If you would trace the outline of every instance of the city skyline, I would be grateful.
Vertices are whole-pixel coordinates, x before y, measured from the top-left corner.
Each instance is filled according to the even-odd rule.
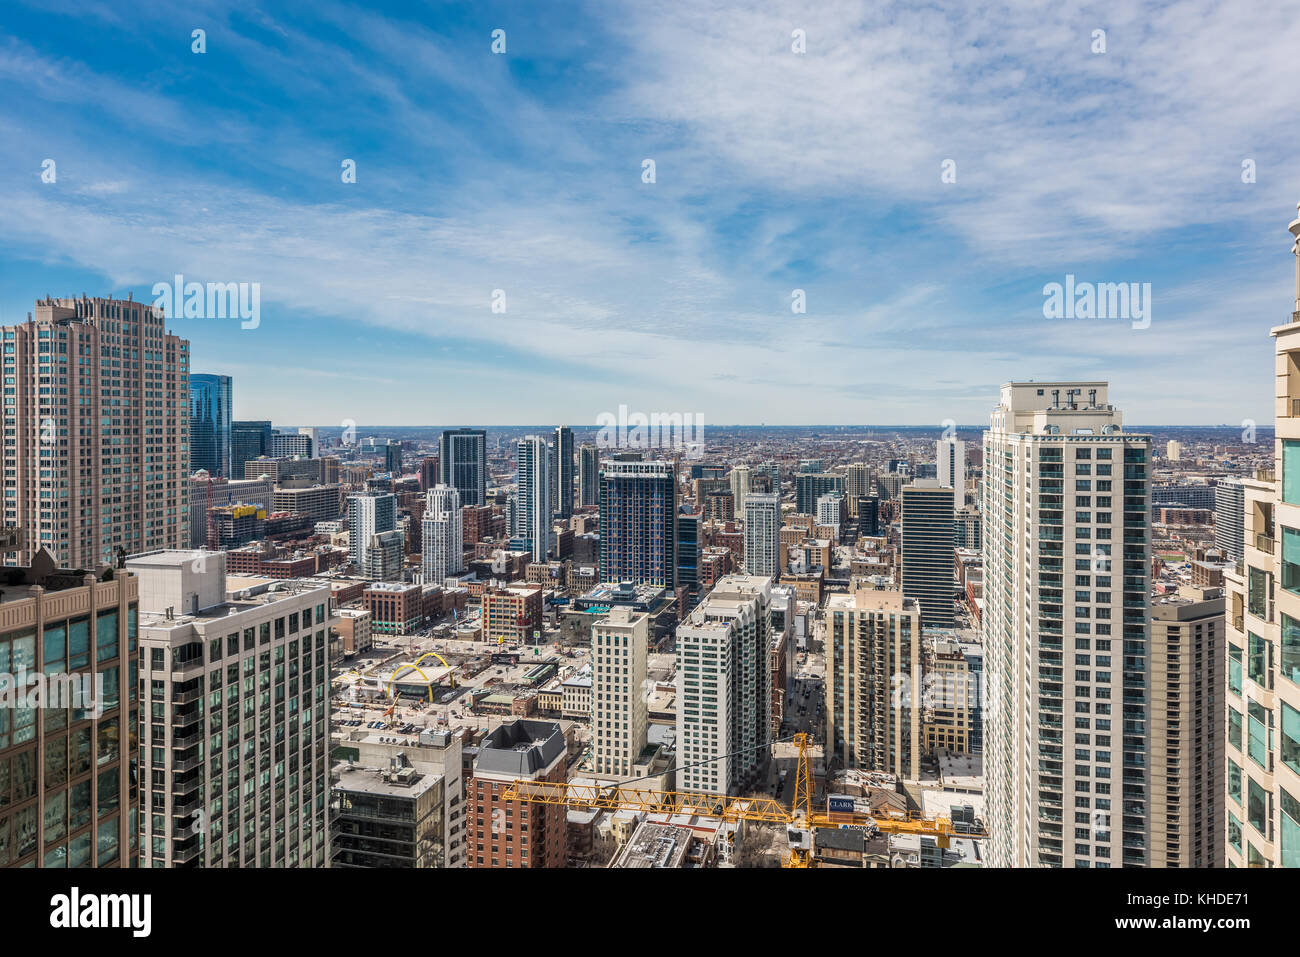
[[[1285,884],[1244,871],[1300,868],[1300,175],[1299,0],[1250,13],[1215,0],[1160,0],[1108,9],[1025,0],[915,6],[903,0],[514,4],[503,0],[239,5],[235,0],[13,0],[0,20],[0,352],[4,465],[0,568],[0,868],[25,874],[4,902],[49,927],[152,930],[152,915],[193,925],[192,882],[169,869],[465,869],[516,872],[582,870],[614,887],[618,870],[849,870],[883,883],[891,870],[989,871],[970,906],[987,917],[1029,881],[1065,892],[1072,929],[1250,930],[1256,912],[1278,920]],[[365,905],[331,915],[325,931],[365,924]]]
[[[241,381],[233,416],[416,424],[434,404],[458,422],[506,421],[523,393],[553,421],[585,422],[622,404],[646,410],[686,407],[715,422],[981,421],[994,387],[1023,377],[1111,380],[1134,422],[1268,421],[1269,396],[1253,372],[1268,358],[1263,338],[1237,335],[1239,326],[1272,327],[1286,264],[1277,261],[1277,213],[1300,192],[1294,127],[1276,122],[1299,78],[1297,22],[1280,9],[1243,19],[1209,3],[1098,18],[1069,13],[1046,28],[1032,5],[991,18],[982,7],[951,14],[846,3],[793,15],[772,7],[683,6],[673,25],[640,7],[583,8],[560,30],[538,13],[499,4],[442,7],[436,25],[328,4],[309,12],[245,15],[225,3],[169,7],[128,24],[91,3],[13,11],[13,38],[0,47],[0,74],[22,93],[1,103],[0,180],[0,321],[20,322],[37,296],[78,291],[150,301],[173,278],[260,286],[259,322],[168,317],[169,331],[192,341],[195,369]],[[1045,318],[1044,288],[1072,282],[1151,284],[1147,322]],[[392,382],[403,382],[404,407],[384,412]],[[280,376],[275,354],[294,355],[295,376]],[[514,389],[480,387],[505,372]],[[192,52],[193,30],[204,29],[204,53]],[[873,70],[855,70],[866,50]]]

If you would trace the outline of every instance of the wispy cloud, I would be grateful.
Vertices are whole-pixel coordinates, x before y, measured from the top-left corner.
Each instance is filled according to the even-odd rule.
[[[264,322],[258,330],[179,323],[194,340],[194,368],[238,368],[237,412],[296,421],[587,421],[617,405],[699,409],[709,421],[980,422],[1003,379],[1079,375],[1109,378],[1131,421],[1268,419],[1267,328],[1286,314],[1290,285],[1283,223],[1300,192],[1293,97],[1300,78],[1300,16],[1287,4],[1243,16],[1229,4],[1193,2],[1117,12],[1082,4],[1012,3],[918,7],[833,1],[794,12],[778,2],[585,5],[562,29],[518,5],[440,5],[388,15],[347,5],[269,6],[253,16],[223,2],[167,5],[130,23],[102,3],[28,7],[0,46],[0,78],[15,93],[0,103],[0,307],[14,320],[37,295],[133,289],[139,298],[170,277],[261,282]],[[1104,281],[1152,281],[1156,306],[1151,329],[1043,319],[1041,286],[1069,271]],[[287,351],[310,378],[259,375],[248,351]],[[208,54],[189,52],[191,28],[208,29]],[[489,32],[507,28],[509,53],[492,56]],[[40,162],[57,160],[58,183],[41,183]],[[357,183],[340,182],[343,159],[357,161]],[[1106,29],[1106,53],[1091,52],[1093,29]],[[1256,161],[1258,182],[1241,182],[1241,162]],[[790,51],[793,29],[806,33],[807,53]],[[804,290],[807,313],[790,311],[793,290]],[[641,182],[645,158],[656,161],[656,183]],[[504,290],[507,312],[491,311],[493,290]],[[956,183],[940,181],[943,161],[955,162]],[[376,387],[400,375],[400,392]]]

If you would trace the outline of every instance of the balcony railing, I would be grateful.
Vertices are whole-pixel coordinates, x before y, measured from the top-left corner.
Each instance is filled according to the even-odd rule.
[[[1267,535],[1258,532],[1255,536],[1255,547],[1260,551],[1272,554],[1274,551],[1274,539]]]

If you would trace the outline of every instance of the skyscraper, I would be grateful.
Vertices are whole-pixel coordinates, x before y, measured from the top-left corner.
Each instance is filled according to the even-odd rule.
[[[584,506],[599,506],[599,455],[596,446],[589,444],[583,444],[579,450],[579,505]]]
[[[961,508],[965,503],[965,442],[954,438],[940,438],[936,443],[936,478],[940,485],[955,489],[954,508]]]
[[[902,488],[901,555],[901,588],[906,597],[915,599],[920,603],[923,627],[953,628],[954,622],[955,567],[953,489],[941,486],[935,479],[918,480]]]
[[[815,515],[817,524],[821,526],[828,526],[834,529],[833,541],[838,544],[840,528],[844,523],[846,508],[844,495],[839,493],[828,493],[819,497],[817,501]]]
[[[231,477],[237,479],[245,479],[245,462],[271,454],[271,421],[232,421],[231,426]]]
[[[922,679],[921,652],[921,617],[919,603],[896,590],[885,590],[860,579],[852,580],[850,593],[829,595],[826,607],[826,736],[828,755],[833,752],[845,766],[893,774],[910,781],[919,777]]]
[[[1150,745],[1149,757],[1152,830],[1149,866],[1187,868],[1224,867],[1225,858],[1225,757],[1222,697],[1225,655],[1224,592],[1221,588],[1201,589],[1189,585],[1152,601]]]
[[[270,435],[269,450],[268,454],[274,457],[294,457],[311,458],[315,456],[317,451],[315,439],[310,431],[289,432],[272,429]]]
[[[403,460],[401,443],[389,441],[384,447],[385,470],[395,477],[403,475]]]
[[[231,421],[232,381],[230,376],[207,374],[191,374],[190,379],[190,472],[204,469],[213,477],[231,478]]]
[[[795,474],[796,498],[796,512],[804,514],[814,514],[817,501],[821,496],[830,493],[844,494],[846,477],[827,473],[802,473]]]
[[[984,440],[984,500],[985,759],[990,861],[993,866],[1143,866],[1149,863],[1149,819],[1150,557],[1149,496],[1151,436],[1124,433],[1120,412],[1108,402],[1105,382],[1016,382],[1005,384]]]
[[[553,511],[550,483],[552,472],[553,453],[544,436],[532,435],[521,439],[517,445],[517,491],[515,536],[528,542],[533,562],[545,562],[551,549]]]
[[[600,776],[631,777],[636,763],[647,743],[648,710],[645,696],[649,630],[649,616],[625,606],[615,606],[608,614],[593,623],[591,645],[592,678],[591,701],[591,769]]]
[[[779,495],[752,493],[746,494],[744,507],[745,529],[743,566],[748,575],[772,579],[779,575],[780,535],[781,520]]]
[[[747,465],[737,465],[732,470],[729,476],[735,511],[734,518],[741,519],[744,515],[744,502],[751,489],[751,472]]]
[[[773,635],[771,581],[761,577],[730,575],[723,578],[677,629],[678,656],[677,701],[678,783],[681,790],[732,796],[753,785],[766,758],[765,747],[770,742],[771,672],[768,663]]]
[[[600,577],[603,582],[631,581],[636,584],[649,584],[675,589],[677,581],[676,543],[677,491],[675,468],[671,462],[656,461],[607,462],[602,463],[600,485]]]
[[[480,506],[486,504],[486,434],[484,430],[463,428],[443,431],[439,441],[439,462],[441,483],[455,488],[460,496],[462,506]]]
[[[446,577],[463,572],[463,530],[459,496],[455,489],[444,485],[437,485],[426,493],[426,506],[421,525],[421,552],[423,579],[425,583],[441,585]]]
[[[857,510],[859,497],[873,494],[874,490],[871,481],[871,470],[869,466],[861,462],[849,464],[846,471],[845,480],[845,494],[850,518],[859,518]]]
[[[378,546],[373,540],[376,536],[396,530],[397,511],[396,496],[390,493],[367,492],[348,496],[349,540],[349,558],[352,563],[363,569],[374,565],[371,552],[383,546],[381,542]],[[373,576],[380,579],[388,579],[388,575]]]
[[[573,432],[568,426],[556,427],[554,441],[555,463],[555,480],[553,494],[555,501],[555,515],[566,520],[573,514],[574,484],[574,461]]]
[[[0,668],[7,683],[0,741],[0,867],[133,867],[137,864],[141,826],[140,761],[144,749],[136,747],[139,712],[137,628],[139,581],[132,575],[108,570],[98,575],[74,569],[59,569],[48,552],[39,551],[30,567],[0,568]],[[39,688],[42,707],[21,706]],[[102,689],[95,688],[96,676],[103,679]]]
[[[427,492],[439,483],[438,457],[435,455],[422,458],[419,468],[419,479],[421,491]]]
[[[1214,534],[1215,543],[1222,553],[1225,561],[1235,562],[1241,561],[1244,555],[1244,544],[1243,531],[1245,523],[1245,489],[1241,479],[1230,479],[1221,482],[1214,486],[1215,517]]]
[[[326,867],[328,860],[327,804],[329,795],[328,640],[337,620],[332,613],[329,585],[282,582],[274,592],[265,584],[248,589],[238,601],[227,602],[226,553],[169,550],[131,558],[127,566],[140,583],[140,684],[152,691],[140,730],[140,779],[142,791],[142,867]]]
[[[131,553],[166,547],[189,547],[189,342],[167,333],[161,310],[128,299],[41,299],[26,323],[3,328],[3,372],[12,403],[4,407],[6,493],[3,525],[27,533],[19,548],[6,553],[5,564],[28,565],[37,550],[45,546],[62,566],[88,568],[112,562],[119,548]]]
[[[1244,480],[1243,571],[1229,570],[1224,574],[1228,594],[1226,668],[1226,862],[1229,867],[1300,867],[1300,218],[1288,224],[1295,241],[1295,295],[1289,320],[1271,330],[1275,351],[1273,394],[1276,398],[1274,469]]]
[[[677,543],[676,548],[678,575],[678,586],[686,589],[688,598],[693,598],[698,595],[699,585],[699,563],[701,552],[701,523],[703,516],[700,510],[682,506],[677,517]]]

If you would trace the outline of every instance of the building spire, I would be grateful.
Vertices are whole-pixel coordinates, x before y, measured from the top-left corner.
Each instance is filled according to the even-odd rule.
[[[1297,204],[1297,218],[1290,223],[1288,229],[1295,239],[1292,249],[1296,259],[1295,300],[1294,313],[1300,313],[1300,204]]]

